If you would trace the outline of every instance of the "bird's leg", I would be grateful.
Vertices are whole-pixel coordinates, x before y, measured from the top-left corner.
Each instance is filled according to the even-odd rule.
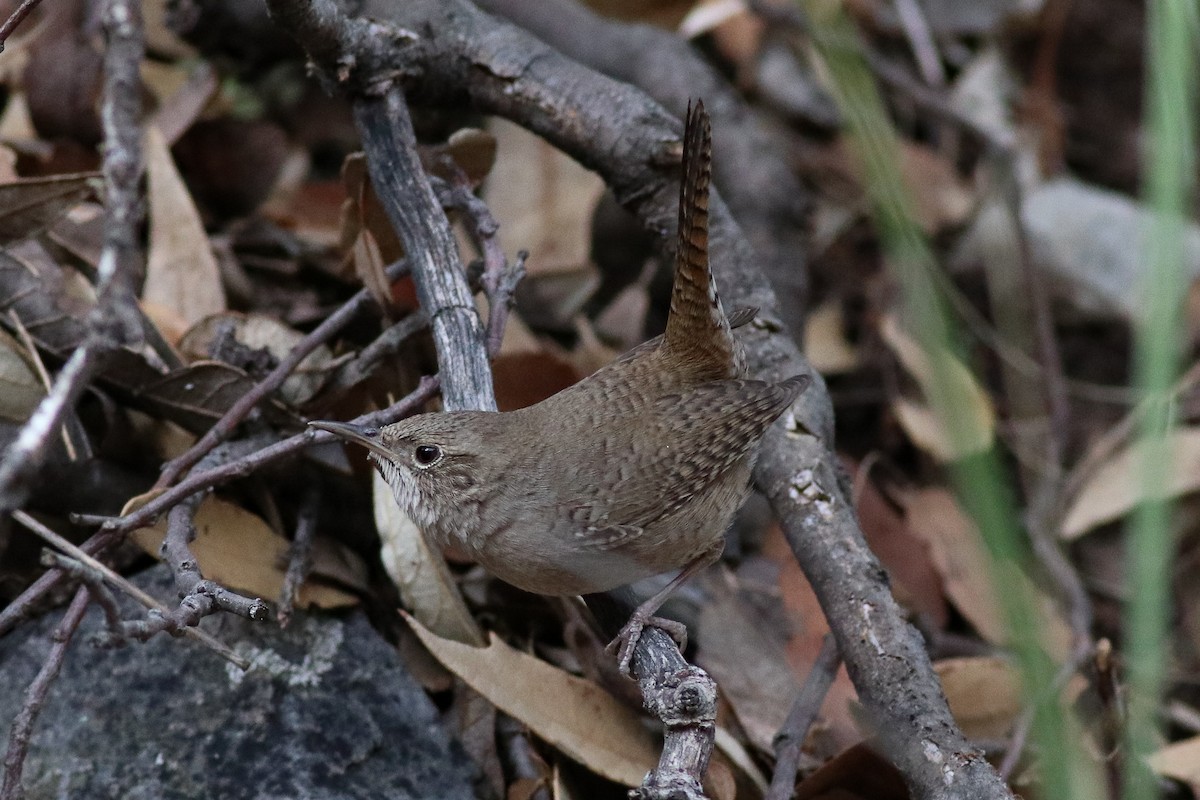
[[[661,590],[638,606],[617,636],[606,648],[606,652],[617,653],[620,672],[629,677],[632,655],[646,625],[660,628],[671,635],[682,651],[687,644],[687,631],[684,625],[676,621],[659,617],[652,616],[670,596],[676,590],[697,573],[718,560],[724,548],[724,539],[719,539],[715,545],[685,565],[678,575]]]

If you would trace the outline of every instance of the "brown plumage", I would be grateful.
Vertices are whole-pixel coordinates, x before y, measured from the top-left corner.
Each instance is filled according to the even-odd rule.
[[[675,280],[665,335],[638,347],[578,383],[533,406],[510,412],[451,412],[418,416],[374,431],[336,423],[312,423],[365,445],[402,506],[437,545],[465,551],[496,576],[529,591],[555,596],[606,591],[654,574],[682,568],[683,572],[666,590],[640,606],[621,636],[621,667],[625,670],[641,628],[649,622],[666,595],[691,574],[720,556],[725,528],[746,497],[758,441],[766,429],[810,382],[806,374],[775,383],[748,379],[744,357],[717,294],[708,262],[708,203],[711,174],[711,136],[708,116],[699,102],[689,112],[686,124]],[[737,323],[748,321],[753,312],[737,312]]]

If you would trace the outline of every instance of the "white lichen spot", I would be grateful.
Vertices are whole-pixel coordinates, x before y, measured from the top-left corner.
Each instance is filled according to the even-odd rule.
[[[832,496],[821,487],[812,469],[803,469],[790,481],[788,489],[789,498],[799,504],[810,507],[825,521],[830,521],[834,514],[834,504]]]
[[[880,642],[874,630],[871,618],[871,614],[874,609],[870,603],[864,601],[861,604],[861,609],[864,620],[866,624],[866,638],[875,649],[877,655],[884,655],[885,651]]]
[[[250,667],[244,672],[234,664],[226,663],[226,672],[231,686],[237,686],[249,675],[255,672],[264,673],[272,679],[282,679],[291,687],[319,685],[321,676],[332,668],[333,661],[344,639],[344,627],[340,624],[325,624],[318,627],[315,620],[305,619],[300,623],[304,637],[309,643],[304,647],[305,657],[299,662],[289,661],[273,649],[261,648],[247,642],[239,642],[233,649],[250,663]]]

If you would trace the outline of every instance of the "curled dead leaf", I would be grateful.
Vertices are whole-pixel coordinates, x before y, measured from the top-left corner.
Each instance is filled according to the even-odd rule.
[[[265,350],[273,361],[283,360],[302,339],[303,335],[273,318],[262,314],[244,314],[229,312],[209,316],[196,322],[180,339],[179,347],[185,358],[195,361],[211,358],[212,345],[222,336],[232,336],[237,343],[250,350]],[[292,406],[300,406],[315,396],[338,365],[329,347],[321,344],[303,359],[279,390],[280,397]]]
[[[533,656],[515,650],[493,635],[487,648],[479,648],[437,636],[406,613],[406,618],[419,638],[440,662],[500,709],[522,722],[541,738],[601,776],[628,786],[638,786],[647,772],[657,764],[658,756],[653,738],[633,712],[595,684],[561,670]]]
[[[485,644],[483,633],[470,614],[440,553],[433,550],[418,527],[397,504],[390,488],[377,471],[372,470],[374,516],[381,540],[381,555],[385,568],[400,592],[404,604],[424,627],[444,638],[480,647]]]
[[[226,308],[226,299],[218,265],[192,196],[177,169],[165,139],[156,127],[146,128],[145,144],[150,237],[142,299],[173,309],[191,324]]]
[[[967,737],[973,740],[999,740],[1007,736],[1016,718],[1025,708],[1019,672],[1014,665],[999,657],[964,657],[944,659],[935,663],[934,667],[940,679],[953,715]]]

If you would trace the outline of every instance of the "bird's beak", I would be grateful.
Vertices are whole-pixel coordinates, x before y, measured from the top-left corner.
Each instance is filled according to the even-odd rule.
[[[347,423],[330,421],[312,421],[307,423],[312,427],[329,432],[347,441],[359,444],[381,457],[390,459],[391,455],[379,440],[379,429]]]

